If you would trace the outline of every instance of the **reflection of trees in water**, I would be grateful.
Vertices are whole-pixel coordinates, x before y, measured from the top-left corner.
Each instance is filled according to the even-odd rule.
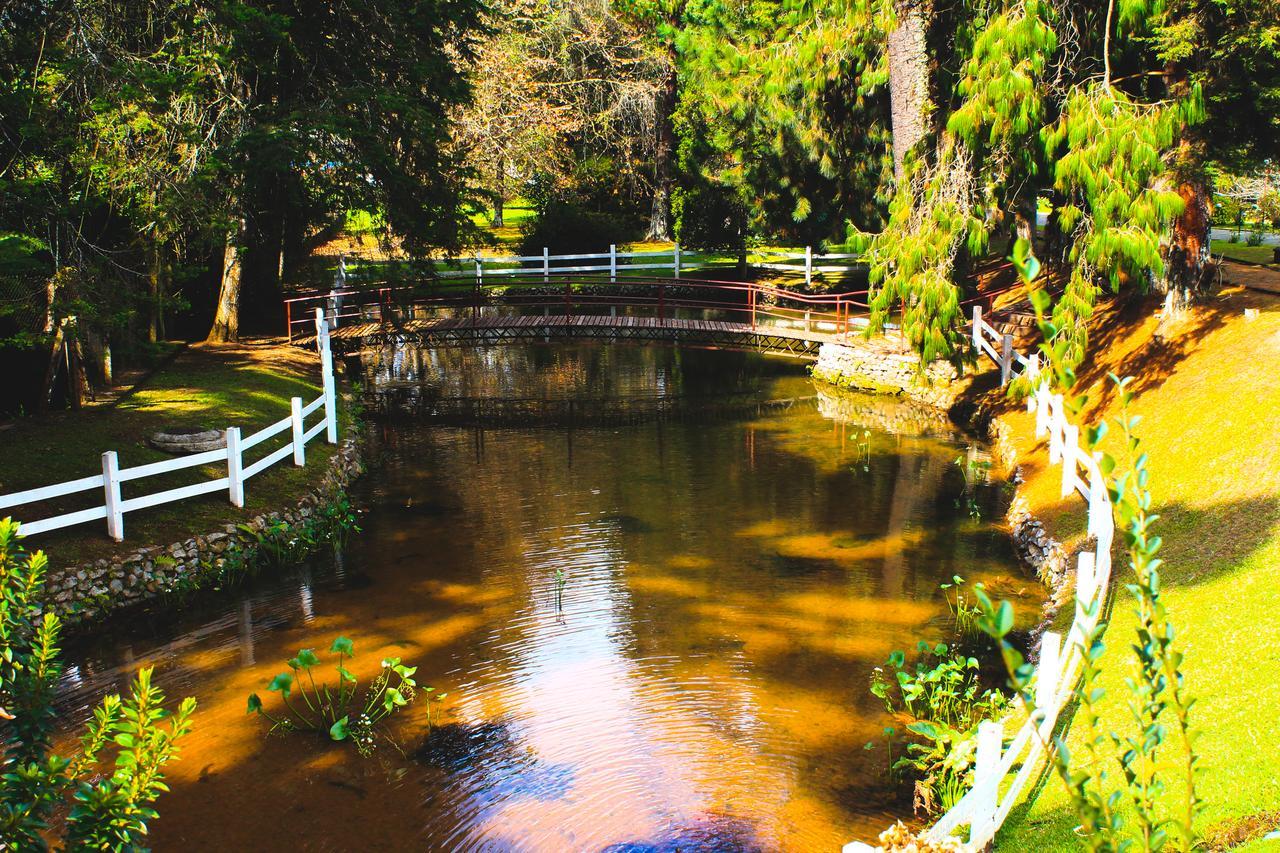
[[[365,378],[374,389],[406,385],[422,386],[422,391],[436,397],[533,398],[708,395],[761,390],[773,378],[800,373],[797,365],[751,353],[719,350],[695,350],[673,347],[584,344],[518,345],[428,348],[402,343],[366,352],[363,363]]]

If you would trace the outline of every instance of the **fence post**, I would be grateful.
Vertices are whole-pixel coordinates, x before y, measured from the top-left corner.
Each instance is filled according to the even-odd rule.
[[[107,451],[102,454],[102,464],[107,527],[108,534],[114,540],[118,542],[123,540],[123,512],[121,506],[121,498],[118,457],[116,451]]]
[[[1049,436],[1048,448],[1050,463],[1055,465],[1061,460],[1063,448],[1062,439],[1062,430],[1065,419],[1063,412],[1062,399],[1060,395],[1049,395],[1049,416],[1048,420]]]
[[[1054,706],[1058,685],[1061,660],[1061,636],[1054,632],[1045,632],[1042,637],[1039,661],[1037,669],[1037,681],[1035,695],[1036,709],[1047,714]]]
[[[1011,334],[1003,334],[1002,340],[1000,366],[1001,374],[1001,386],[1008,385],[1012,369],[1013,353],[1013,339]]]
[[[324,397],[324,409],[327,427],[326,436],[328,443],[337,444],[336,392],[328,327],[324,323],[322,314],[318,310],[316,319],[317,327],[317,340],[320,351],[322,374],[322,386]]]
[[[673,277],[677,279],[681,277],[681,250],[678,242],[674,244],[673,253]]]
[[[550,269],[549,262],[549,251],[548,247],[543,247],[543,266],[544,282],[549,280],[549,273]]]
[[[304,428],[302,410],[303,406],[301,398],[296,396],[291,399],[292,440],[293,446],[293,459],[295,466],[305,466],[305,459]]]
[[[292,341],[292,325],[291,310],[292,304],[290,300],[285,300],[285,307],[286,311],[287,341]]]
[[[975,759],[972,815],[971,820],[971,837],[979,837],[986,832],[995,815],[998,799],[999,776],[997,776],[1003,742],[1003,726],[1000,722],[984,721],[979,724]]]
[[[474,255],[475,275],[477,286],[477,288],[482,285],[482,278],[483,274],[481,261],[478,254]]]
[[[1079,450],[1078,443],[1078,426],[1068,423],[1064,419],[1062,430],[1062,463],[1063,467],[1061,489],[1061,495],[1064,499],[1074,491],[1077,471]]]
[[[1049,418],[1048,403],[1049,395],[1047,383],[1042,381],[1036,391],[1036,418],[1035,435],[1037,439],[1044,436],[1049,427]]]
[[[1092,602],[1096,591],[1097,578],[1095,568],[1095,557],[1092,551],[1082,551],[1078,557],[1078,562],[1076,582],[1076,596],[1078,601],[1087,606]]]
[[[616,282],[617,264],[616,244],[610,244],[609,255],[610,279],[611,283]]]
[[[982,313],[982,309],[980,305],[975,304],[972,309],[972,338],[973,344],[980,358],[981,350],[982,336],[981,331]]]
[[[805,280],[806,286],[811,286],[812,280],[812,246],[805,246]]]
[[[231,503],[237,507],[244,507],[244,497],[241,440],[239,427],[229,427],[226,431],[226,445],[228,456],[228,465],[229,495]]]

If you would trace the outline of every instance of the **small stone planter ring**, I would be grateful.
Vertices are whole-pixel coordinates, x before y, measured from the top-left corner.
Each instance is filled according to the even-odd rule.
[[[153,448],[176,455],[198,453],[226,447],[226,435],[225,430],[196,427],[168,427],[151,435],[148,442]]]

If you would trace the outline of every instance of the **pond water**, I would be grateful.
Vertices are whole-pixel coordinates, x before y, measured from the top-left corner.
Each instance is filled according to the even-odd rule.
[[[890,399],[820,393],[797,363],[738,353],[662,348],[560,345],[377,353],[365,363],[372,383],[390,391],[394,416],[371,429],[375,465],[353,490],[364,528],[344,549],[269,575],[177,617],[142,617],[71,647],[60,700],[67,724],[78,724],[102,692],[121,689],[138,666],[152,663],[168,696],[196,695],[198,715],[152,829],[153,849],[458,850],[833,850],[910,812],[909,793],[887,782],[883,728],[898,724],[867,691],[868,675],[891,651],[949,637],[951,626],[939,584],[959,573],[1011,593],[1035,587],[1017,569],[1006,535],[989,522],[1003,513],[1004,488],[977,475],[985,451],[935,417]],[[418,667],[418,681],[448,692],[430,735],[421,703],[402,713],[372,758],[310,736],[267,737],[262,719],[245,715],[245,695],[256,690],[274,707],[265,685],[302,646],[324,651],[338,634],[355,642],[355,673],[367,678],[386,654]],[[442,407],[443,400],[501,398],[525,402],[481,411]],[[494,418],[501,426],[465,423],[477,417]]]

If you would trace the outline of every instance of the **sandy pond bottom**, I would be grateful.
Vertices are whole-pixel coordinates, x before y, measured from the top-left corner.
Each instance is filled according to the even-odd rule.
[[[1016,566],[1005,535],[989,522],[1003,511],[1001,486],[965,477],[972,441],[945,430],[885,432],[894,403],[868,399],[836,407],[795,366],[735,353],[610,347],[511,348],[469,355],[436,353],[413,369],[456,377],[480,367],[507,377],[496,387],[454,382],[448,393],[510,393],[513,381],[541,395],[714,398],[725,392],[799,401],[777,411],[644,421],[624,426],[475,428],[406,420],[375,427],[377,463],[356,489],[364,529],[342,551],[266,577],[178,617],[140,618],[71,649],[60,700],[68,726],[80,722],[101,693],[121,689],[136,667],[153,663],[169,696],[197,696],[197,724],[172,772],[150,840],[155,850],[832,850],[910,811],[909,799],[886,779],[882,729],[895,723],[866,689],[869,673],[893,650],[948,637],[950,627],[939,584],[957,575],[1035,594]],[[256,690],[275,708],[264,686],[302,646],[324,651],[338,634],[356,643],[355,672],[365,678],[387,654],[419,667],[417,679],[449,693],[431,734],[421,703],[402,714],[372,758],[309,736],[267,737],[262,720],[245,715],[245,696]]]

